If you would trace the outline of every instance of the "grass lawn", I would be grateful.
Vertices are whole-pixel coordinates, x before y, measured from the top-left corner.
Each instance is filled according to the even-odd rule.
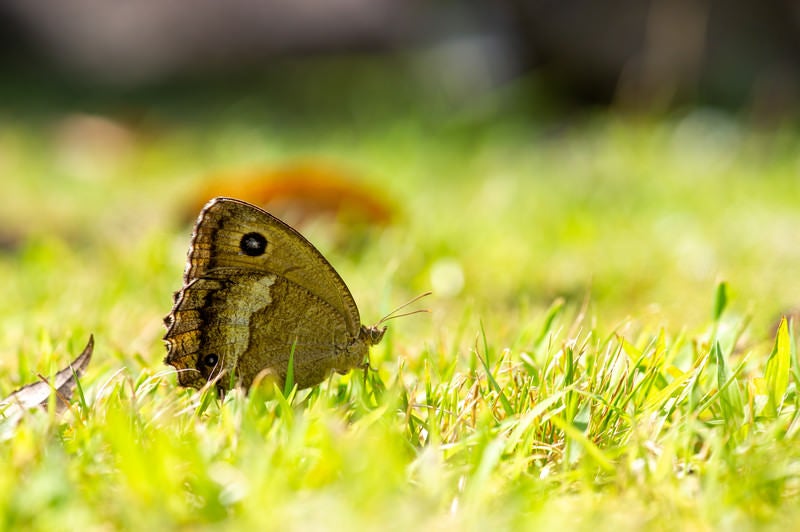
[[[21,112],[0,124],[0,241],[0,391],[3,395],[65,366],[95,333],[95,355],[69,412],[31,410],[0,444],[0,528],[5,529],[412,529],[736,529],[783,527],[800,521],[800,374],[792,322],[780,322],[800,304],[800,134],[794,127],[751,128],[745,118],[699,109],[651,119],[592,111],[580,117],[542,119],[496,109],[491,101],[477,112],[447,109],[430,116],[362,105],[355,95],[331,116],[301,106],[252,114],[253,98],[210,109],[193,102],[161,109],[88,109],[103,120],[54,109]],[[384,342],[371,350],[372,372],[335,376],[316,388],[284,396],[263,388],[224,397],[178,388],[174,373],[163,364],[162,321],[181,282],[191,225],[184,214],[209,176],[223,171],[267,167],[308,158],[345,169],[393,206],[397,219],[392,226],[334,230],[323,220],[312,220],[301,229],[347,280],[367,325],[422,291],[435,291],[420,304],[431,312],[393,320]]]

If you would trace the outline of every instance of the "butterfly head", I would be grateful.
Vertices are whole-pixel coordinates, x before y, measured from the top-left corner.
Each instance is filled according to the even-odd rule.
[[[378,325],[370,326],[366,326],[362,325],[359,336],[367,345],[375,345],[380,343],[386,331],[387,327]]]

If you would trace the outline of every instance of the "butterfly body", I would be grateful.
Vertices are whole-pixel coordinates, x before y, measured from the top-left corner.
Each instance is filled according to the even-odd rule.
[[[370,346],[379,342],[386,328],[361,326],[357,307],[344,281],[314,246],[292,228],[263,210],[241,201],[228,198],[216,198],[208,203],[198,218],[188,256],[183,288],[177,293],[172,311],[165,320],[168,352],[165,362],[177,368],[180,385],[198,388],[215,379],[219,388],[228,389],[231,382],[246,387],[263,378],[273,379],[282,386],[287,376],[290,358],[293,363],[293,379],[300,389],[313,386],[324,380],[332,371],[343,373],[364,364]]]

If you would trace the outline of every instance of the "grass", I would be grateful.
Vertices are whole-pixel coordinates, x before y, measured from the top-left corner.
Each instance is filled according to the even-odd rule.
[[[5,196],[17,199],[1,219],[14,244],[0,255],[0,388],[3,394],[65,365],[95,332],[95,356],[69,413],[30,411],[0,446],[0,527],[7,529],[259,528],[264,529],[487,529],[552,527],[641,529],[780,528],[799,521],[800,473],[797,336],[790,321],[779,319],[798,302],[800,257],[796,235],[800,136],[791,128],[768,132],[749,128],[742,119],[701,110],[656,120],[600,114],[554,127],[502,116],[486,121],[458,118],[435,124],[405,116],[366,127],[362,119],[286,130],[282,122],[203,118],[201,126],[173,117],[153,128],[137,128],[115,155],[89,138],[65,138],[60,114],[36,124],[2,126],[0,134]],[[370,360],[377,371],[337,376],[310,391],[262,390],[217,397],[177,387],[175,376],[162,364],[161,321],[179,284],[189,231],[177,214],[208,172],[311,155],[346,164],[400,206],[401,221],[391,228],[346,236],[363,244],[343,247],[323,223],[303,228],[349,283],[366,323],[430,287],[429,314],[395,320]]]

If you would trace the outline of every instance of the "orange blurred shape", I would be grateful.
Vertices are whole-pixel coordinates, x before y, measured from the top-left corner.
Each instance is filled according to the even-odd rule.
[[[305,221],[322,216],[331,216],[346,223],[374,225],[388,225],[396,216],[396,209],[378,192],[360,183],[353,174],[336,166],[321,162],[303,161],[270,168],[258,168],[220,173],[213,176],[200,191],[192,207],[192,219],[207,201],[216,196],[227,196],[243,200],[262,207],[293,225],[302,225]]]

